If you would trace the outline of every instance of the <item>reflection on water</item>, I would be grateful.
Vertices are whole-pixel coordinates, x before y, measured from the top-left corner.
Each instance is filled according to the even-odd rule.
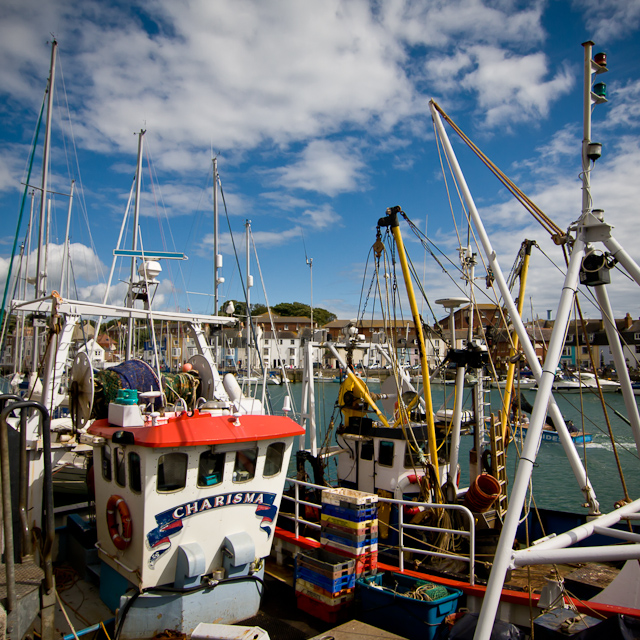
[[[625,497],[615,461],[606,423],[598,397],[592,394],[571,394],[555,397],[565,419],[571,419],[577,427],[593,434],[593,442],[576,446],[584,464],[603,511],[611,510],[615,502]],[[583,495],[560,444],[542,443],[533,473],[533,488],[535,503],[539,508],[565,509],[571,512],[582,513]],[[625,482],[631,499],[640,498],[640,462],[631,429],[614,411],[626,415],[622,395],[618,393],[605,394],[611,428],[616,440]],[[324,441],[327,426],[333,413],[339,386],[335,384],[321,384],[315,388],[316,420],[320,443]],[[435,385],[431,389],[435,409],[453,407],[453,388]],[[466,485],[469,477],[468,462],[473,438],[464,435],[461,442],[460,458],[461,470],[461,484]],[[510,444],[507,457],[508,478],[511,484],[515,475],[521,443]],[[287,388],[270,385],[268,389],[275,412],[280,413]],[[302,384],[292,384],[291,388],[294,411],[300,412]],[[491,389],[491,411],[498,413],[500,405],[500,390]],[[464,408],[470,409],[472,404],[470,389],[465,388]],[[535,391],[525,391],[524,396],[532,405],[535,400]],[[379,392],[379,384],[373,383],[369,386],[372,392]]]

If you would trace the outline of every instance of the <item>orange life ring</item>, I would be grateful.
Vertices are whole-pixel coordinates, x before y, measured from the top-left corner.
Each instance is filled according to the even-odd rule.
[[[124,499],[118,495],[112,495],[107,502],[106,515],[109,534],[113,543],[117,549],[122,550],[126,549],[131,543],[132,523],[129,509]],[[116,509],[119,514],[122,526],[122,534],[120,534],[116,514]]]

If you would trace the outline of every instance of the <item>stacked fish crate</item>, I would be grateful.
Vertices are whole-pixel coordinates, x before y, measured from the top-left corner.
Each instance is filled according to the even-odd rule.
[[[378,527],[377,508],[378,496],[346,488],[322,490],[322,521],[321,540],[322,548],[335,554],[354,560],[356,578],[369,574],[376,573],[378,554]]]
[[[355,585],[354,561],[321,548],[297,554],[296,561],[295,586],[297,607],[302,610],[314,616],[327,622],[334,623],[340,621],[353,601]]]

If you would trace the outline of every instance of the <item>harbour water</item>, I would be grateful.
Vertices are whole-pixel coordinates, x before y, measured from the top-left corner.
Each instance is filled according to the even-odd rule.
[[[599,398],[591,393],[576,394],[556,395],[556,400],[564,417],[573,421],[577,428],[593,435],[593,442],[576,446],[603,510],[610,511],[616,502],[626,498],[615,458],[605,418]],[[538,508],[560,509],[575,513],[587,513],[583,506],[583,495],[561,445],[554,443],[543,443],[540,447],[532,479],[533,497]],[[614,411],[626,415],[621,393],[604,394],[612,432],[616,440],[621,469],[629,497],[633,500],[640,496],[640,462],[631,429]],[[317,428],[322,442],[334,411],[339,385],[335,383],[316,384],[315,391]],[[453,386],[432,385],[434,409],[453,407]],[[460,450],[461,486],[467,486],[469,477],[468,463],[472,440],[472,436],[463,436]],[[515,442],[509,446],[507,457],[508,478],[511,485],[515,476],[521,443]],[[274,410],[280,413],[286,393],[286,387],[269,385],[268,389]],[[302,384],[291,384],[292,403],[295,410],[300,411]],[[491,410],[497,414],[501,403],[500,390],[491,389]],[[471,388],[465,388],[464,409],[471,409]],[[524,391],[524,396],[533,405],[535,398],[535,391]],[[372,392],[379,391],[379,385],[375,383],[369,385]],[[340,417],[336,411],[336,423]]]

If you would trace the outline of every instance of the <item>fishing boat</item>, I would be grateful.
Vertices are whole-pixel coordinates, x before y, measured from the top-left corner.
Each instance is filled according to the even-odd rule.
[[[549,443],[560,444],[561,442],[559,434],[554,430],[549,427],[542,430],[541,439],[541,443]],[[570,436],[574,444],[587,444],[593,442],[593,435],[589,433],[583,433],[579,431],[570,431]],[[526,438],[528,427],[520,426],[514,430],[516,437]]]
[[[371,391],[349,363],[349,344],[341,345],[348,357],[340,362],[347,374],[336,401],[342,417],[336,432],[336,445],[323,449],[315,440],[315,425],[308,422],[309,448],[298,452],[297,475],[289,477],[276,530],[275,555],[279,561],[313,549],[333,547],[371,573],[387,570],[461,590],[465,607],[475,616],[471,632],[477,640],[488,640],[500,620],[533,632],[543,611],[571,609],[570,614],[558,616],[558,625],[577,612],[603,620],[613,618],[610,624],[601,622],[606,637],[628,619],[635,630],[640,623],[640,601],[637,596],[639,546],[633,525],[640,512],[640,501],[627,494],[611,513],[603,513],[573,437],[553,397],[555,374],[561,355],[570,312],[579,282],[594,292],[600,306],[636,446],[640,453],[640,419],[606,289],[608,269],[602,261],[597,271],[589,261],[600,240],[639,285],[640,269],[613,237],[601,211],[593,209],[590,192],[591,164],[598,156],[599,145],[591,147],[590,115],[592,105],[602,101],[601,90],[595,91],[593,77],[608,70],[602,55],[592,56],[592,42],[583,43],[585,57],[583,171],[583,204],[581,217],[566,231],[554,224],[495,167],[494,171],[531,213],[552,233],[556,242],[571,247],[570,260],[543,366],[522,321],[523,283],[516,303],[471,195],[443,125],[444,119],[490,167],[492,163],[471,143],[439,105],[430,103],[436,134],[462,194],[488,269],[487,282],[497,287],[516,339],[509,355],[509,387],[513,388],[513,366],[523,354],[537,384],[536,398],[522,447],[518,449],[518,469],[509,493],[506,477],[507,430],[512,405],[502,407],[500,422],[485,414],[486,347],[471,335],[464,350],[451,348],[449,356],[456,365],[456,410],[448,427],[435,424],[422,326],[411,284],[412,277],[400,231],[401,217],[416,231],[416,226],[400,207],[390,207],[378,222],[373,247],[376,274],[385,273],[385,281],[397,282],[389,254],[398,257],[420,349],[423,388],[416,387],[398,364],[393,348],[383,354],[393,373],[377,394]],[[552,418],[560,442],[583,497],[583,514],[555,510],[537,527],[530,515],[521,522],[534,465],[547,431],[544,427],[547,414]],[[374,497],[377,505],[377,538],[369,537],[363,550],[343,541],[333,545],[325,535],[327,520],[334,523],[323,496],[328,485]],[[473,444],[469,462],[470,487],[459,486],[459,452],[462,392],[465,373],[475,373]],[[580,562],[588,582],[602,562],[617,562],[608,585],[589,583],[598,594],[580,598],[569,593],[565,582]],[[462,278],[473,293],[475,254],[465,247],[460,249]],[[343,521],[335,525],[347,527],[349,499],[340,503]],[[337,459],[332,477],[324,463]],[[527,241],[522,261],[526,262],[532,243]],[[337,357],[336,345],[324,344]],[[305,463],[311,462],[312,473],[305,473]],[[579,442],[586,442],[590,434],[581,434]]]

